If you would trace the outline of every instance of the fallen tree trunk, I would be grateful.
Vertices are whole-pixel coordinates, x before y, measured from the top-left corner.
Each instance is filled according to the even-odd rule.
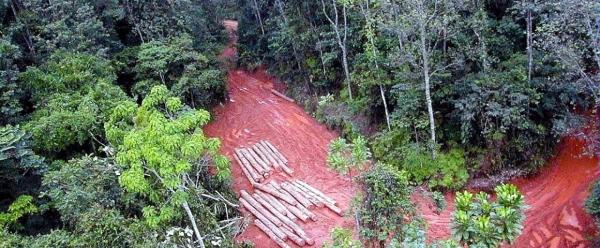
[[[246,168],[248,172],[250,172],[253,177],[257,182],[261,182],[266,179],[263,175],[256,170],[244,156],[240,153],[236,153],[236,154],[242,163]]]
[[[255,146],[256,147],[267,156],[273,166],[274,169],[280,171],[281,171],[280,163],[277,159],[274,154],[272,154],[269,150],[264,148],[262,144],[259,142],[260,143],[256,143]],[[282,161],[281,164],[283,164]]]
[[[294,221],[298,218],[288,211],[286,207],[282,204],[275,198],[269,194],[263,192],[257,189],[256,193],[270,204],[277,210]]]
[[[240,198],[239,200],[242,206],[252,213],[256,218],[257,219],[262,221],[265,225],[271,229],[275,235],[283,240],[287,240],[287,235],[286,235],[273,223],[267,218],[263,215],[255,208],[243,198]]]
[[[299,209],[295,206],[287,204],[289,205],[285,206],[288,209],[290,213],[298,218],[304,222],[307,222],[309,218],[309,216],[305,214],[302,210]]]
[[[266,140],[263,140],[264,144],[270,148],[273,152],[275,154],[285,163],[286,163],[287,165],[288,161],[270,142]]]
[[[259,155],[251,148],[247,148],[246,150],[252,157],[264,170],[268,172],[271,170],[267,163],[261,159]]]
[[[277,236],[273,231],[273,229],[271,229],[267,226],[261,220],[257,219],[255,219],[254,222],[256,226],[264,232],[281,247],[284,248],[292,248],[284,242],[284,240]]]
[[[301,204],[305,207],[309,209],[313,209],[314,207],[314,205],[299,192],[297,191],[287,183],[283,183],[282,182],[281,187],[296,199]]]
[[[253,153],[255,153],[261,158],[266,165],[266,166],[270,168],[273,167],[272,162],[267,156],[267,155],[262,152],[256,145],[255,145],[250,148],[255,152]]]
[[[237,154],[233,154],[233,156],[236,161],[242,170],[243,174],[247,177],[251,184],[252,185],[256,184],[257,180],[255,179],[253,174],[248,170],[238,157]]]
[[[306,183],[300,180],[296,180],[296,182],[303,186],[307,189],[311,191],[321,197],[325,200],[329,202],[334,205],[336,205],[336,201],[331,198],[327,196],[322,192]]]
[[[250,195],[244,190],[241,191],[241,194],[242,198],[246,201],[263,216],[270,221],[276,225],[281,226],[285,224],[278,218],[272,214],[271,215],[271,211],[267,210]]]
[[[286,226],[285,226],[281,228],[282,232],[288,236],[288,239],[292,240],[296,245],[301,246],[301,247],[306,245],[306,241],[302,238],[294,233],[292,229],[291,229]]]
[[[287,196],[283,194],[276,190],[264,185],[260,184],[255,184],[254,187],[272,195],[273,196],[282,200],[292,205],[295,205],[296,203],[294,199]]]
[[[318,219],[316,215],[306,208],[292,196],[280,186],[273,180],[269,184],[272,188],[272,189],[293,200],[293,203],[287,202],[291,205],[294,206],[310,219],[314,221],[317,221]]]
[[[295,103],[295,100],[277,91],[273,89],[271,89],[271,92],[275,95],[280,97],[283,98],[283,99],[293,103],[294,101]]]
[[[317,196],[313,193],[301,187],[296,183],[295,182],[291,182],[290,185],[291,186],[299,192],[303,194],[310,202],[318,207],[324,207],[325,205],[323,201]]]
[[[254,159],[248,152],[245,148],[241,148],[243,149],[237,149],[237,151],[239,151],[240,158],[242,158],[242,157],[246,159],[258,173],[264,176],[268,174],[268,172],[259,164]]]

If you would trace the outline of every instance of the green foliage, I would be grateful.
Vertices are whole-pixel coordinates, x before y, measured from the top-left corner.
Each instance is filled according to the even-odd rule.
[[[134,85],[133,90],[137,97],[142,98],[147,95],[152,87],[161,84],[167,85],[173,94],[179,97],[187,104],[192,107],[207,107],[211,106],[224,98],[226,92],[224,76],[221,71],[211,59],[196,50],[193,46],[193,40],[189,35],[185,34],[178,37],[172,38],[166,41],[154,40],[141,45],[137,53],[137,63],[135,67],[139,81]]]
[[[593,216],[595,220],[597,225],[600,226],[600,181],[597,181],[591,186],[589,195],[585,202],[585,208],[588,213],[592,216]]]
[[[117,147],[116,162],[123,167],[123,171],[119,177],[119,182],[125,190],[147,199],[149,203],[143,209],[144,218],[149,226],[155,227],[181,217],[181,213],[178,206],[190,200],[190,192],[186,189],[188,184],[191,188],[190,176],[194,163],[207,163],[202,159],[206,156],[210,156],[216,168],[218,178],[226,179],[230,174],[228,160],[217,153],[221,142],[217,139],[205,137],[201,129],[210,119],[209,112],[202,110],[192,110],[183,105],[178,98],[170,96],[166,86],[155,86],[143,101],[141,106],[137,107],[134,103],[125,103],[116,107],[105,126],[108,140]]]
[[[3,56],[0,59],[0,125],[4,125],[15,121],[22,110],[22,107],[19,99],[23,93],[21,88],[16,84],[18,69],[14,61],[21,57],[21,53],[19,47],[13,44],[9,41],[1,37],[0,38],[0,54]]]
[[[11,180],[16,181],[20,180],[23,174],[28,171],[35,173],[42,173],[46,168],[43,158],[35,154],[30,147],[30,136],[28,135],[17,126],[12,126],[8,126],[0,127],[0,177],[4,180]]]
[[[523,195],[519,192],[516,186],[508,184],[505,184],[495,187],[496,197],[496,201],[490,202],[488,193],[481,192],[474,196],[471,192],[456,193],[456,211],[454,214],[452,228],[454,238],[464,244],[477,247],[499,247],[502,243],[507,242],[510,244],[519,236],[523,228],[525,204]]]
[[[456,148],[452,149],[446,153],[439,153],[435,159],[432,158],[430,153],[425,149],[419,146],[412,144],[403,148],[401,164],[401,168],[409,172],[412,179],[418,183],[428,182],[431,189],[459,189],[465,184],[469,176],[466,169],[464,154],[463,150]]]
[[[360,235],[370,244],[374,246],[384,247],[387,240],[391,237],[392,239],[403,240],[404,234],[403,227],[414,217],[414,205],[410,200],[411,188],[409,185],[408,174],[404,171],[398,171],[386,165],[375,165],[365,172],[358,178],[362,186],[363,196],[357,201],[358,205],[356,211],[357,219],[360,224]]]
[[[332,140],[329,146],[329,150],[327,160],[328,165],[335,170],[341,173],[345,174],[354,168],[362,169],[371,157],[371,152],[367,146],[366,141],[362,136],[359,136],[352,141],[352,144],[347,144],[345,139],[339,138]]]
[[[331,236],[332,242],[329,244],[325,244],[324,247],[329,248],[360,248],[361,246],[360,242],[356,240],[353,239],[352,234],[352,230],[339,227],[335,227],[331,232]]]
[[[437,213],[441,213],[446,207],[446,201],[443,193],[442,193],[438,191],[433,191],[431,195],[436,207],[436,211]]]
[[[114,106],[128,98],[120,88],[112,84],[116,79],[115,73],[107,60],[84,54],[58,52],[52,56],[49,62],[40,67],[30,68],[22,74],[22,79],[30,86],[34,98],[39,102],[30,120],[24,128],[32,133],[35,149],[46,152],[60,152],[73,145],[87,145],[93,137],[103,137],[102,124]]]
[[[37,207],[33,203],[33,197],[28,195],[21,195],[9,206],[7,212],[0,212],[0,229],[4,229],[6,226],[15,225],[19,218],[27,214],[31,214],[35,213],[39,211]]]
[[[88,156],[73,159],[64,164],[60,165],[58,170],[54,170],[47,173],[44,177],[42,185],[46,190],[45,195],[51,198],[50,205],[59,212],[63,223],[73,225],[90,210],[100,206],[104,208],[116,208],[123,204],[121,198],[123,193],[118,184],[117,175],[119,172],[119,168],[107,159]]]

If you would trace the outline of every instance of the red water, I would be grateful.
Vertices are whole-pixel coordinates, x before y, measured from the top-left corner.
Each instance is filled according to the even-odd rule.
[[[222,142],[221,152],[225,154],[232,160],[233,148],[254,143],[263,140],[268,140],[285,155],[294,171],[293,178],[302,180],[319,189],[337,201],[341,209],[347,210],[355,193],[355,187],[350,179],[329,170],[325,162],[329,141],[338,136],[316,121],[299,106],[273,95],[270,91],[274,84],[264,73],[256,74],[240,70],[231,70],[228,75],[229,102],[214,109],[214,120],[203,129],[209,137],[219,137]],[[307,234],[315,240],[315,247],[320,247],[330,236],[330,230],[337,226],[352,227],[352,219],[338,216],[325,208],[314,211],[320,220],[301,224]],[[250,225],[235,240],[242,241],[247,240],[253,242],[258,247],[278,247],[275,243],[254,225]],[[238,164],[233,161],[232,166],[233,189],[236,193],[243,189],[251,192],[252,187],[242,172]],[[289,177],[277,173],[270,176],[280,182]]]
[[[584,201],[588,194],[589,185],[600,175],[598,171],[598,159],[582,155],[584,142],[574,138],[565,138],[562,143],[558,153],[540,173],[532,178],[512,180],[512,183],[516,184],[524,195],[526,203],[529,207],[526,211],[526,218],[523,233],[512,247],[590,247],[588,238],[597,234],[593,221],[583,208]],[[420,196],[418,203],[423,214],[429,224],[429,230],[428,235],[429,239],[447,238],[450,234],[451,213],[454,209],[454,199],[453,194],[447,194],[446,199],[449,207],[439,215],[435,214],[431,202]]]
[[[338,201],[342,209],[346,210],[357,188],[350,179],[339,175],[329,170],[325,164],[328,142],[338,135],[319,124],[298,105],[286,101],[270,93],[275,81],[263,70],[253,73],[240,70],[231,70],[228,75],[229,102],[215,109],[214,120],[205,129],[206,135],[222,138],[222,152],[230,157],[234,148],[266,139],[273,143],[287,157],[295,171],[294,178],[301,179],[318,188]],[[512,247],[589,247],[588,237],[596,234],[592,219],[583,209],[584,200],[587,196],[589,184],[599,176],[597,158],[581,156],[584,142],[574,138],[566,138],[562,143],[558,153],[539,174],[531,178],[512,181],[524,194],[528,207],[523,233]],[[431,201],[417,193],[414,198],[422,214],[429,224],[428,239],[432,240],[449,237],[450,233],[451,213],[454,209],[454,194],[446,194],[447,208],[439,215],[434,213]],[[348,218],[342,218],[327,210],[318,210],[319,221],[302,224],[307,233],[316,240],[315,247],[320,247],[329,237],[330,230],[336,226],[353,228],[353,221]],[[275,243],[252,224],[235,239],[239,241],[250,240],[258,247],[276,247]],[[251,186],[237,164],[232,163],[233,189],[237,192],[243,189],[250,190]],[[233,57],[237,51],[234,46],[236,37],[234,33],[232,42],[228,48],[223,51],[222,57]],[[237,22],[224,22],[225,27],[233,33],[237,27]],[[272,175],[280,181],[286,177],[282,175]]]

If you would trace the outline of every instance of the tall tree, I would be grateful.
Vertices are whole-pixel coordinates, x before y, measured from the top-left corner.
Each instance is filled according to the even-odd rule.
[[[379,20],[372,16],[370,8],[370,0],[366,0],[360,3],[361,11],[365,19],[365,34],[367,41],[365,47],[365,51],[370,61],[375,64],[375,68],[377,75],[378,87],[380,92],[380,96],[384,106],[385,116],[388,131],[392,130],[391,129],[390,117],[384,88],[381,78],[378,76],[380,75],[379,70],[379,52],[377,47],[375,43],[376,35],[376,24]]]
[[[178,216],[178,207],[182,208],[192,227],[199,246],[204,248],[204,238],[197,225],[197,220],[188,203],[193,192],[206,190],[199,187],[192,179],[195,173],[192,169],[195,163],[207,163],[203,158],[210,157],[216,166],[217,175],[224,178],[229,176],[229,162],[224,156],[217,154],[221,143],[218,139],[205,137],[201,129],[210,119],[210,114],[204,110],[191,110],[187,107],[176,97],[171,97],[165,86],[155,86],[139,106],[132,102],[127,102],[116,107],[109,120],[105,125],[108,139],[116,148],[116,161],[125,169],[119,177],[119,182],[126,191],[146,198],[150,201],[143,209],[145,219],[149,226],[154,227],[172,220]],[[205,232],[210,230],[201,230]]]
[[[325,16],[329,22],[331,27],[335,33],[337,42],[342,54],[342,63],[344,71],[345,79],[348,88],[348,92],[350,100],[354,99],[353,98],[352,91],[352,85],[350,72],[348,64],[348,53],[347,40],[349,28],[348,23],[347,10],[351,4],[351,0],[342,0],[338,2],[338,0],[331,0],[331,7],[333,11],[333,20],[328,13],[326,5],[324,1],[325,0],[321,0],[322,10]],[[339,17],[338,4],[342,5],[342,14],[343,24],[344,25],[340,24]]]
[[[430,140],[432,147],[432,156],[435,157],[437,151],[434,147],[437,143],[435,116],[431,91],[432,87],[432,79],[441,72],[454,65],[455,60],[450,63],[444,63],[442,56],[437,49],[439,44],[445,39],[449,39],[452,35],[447,26],[456,15],[456,8],[452,2],[433,0],[418,0],[414,1],[388,2],[386,4],[389,11],[400,11],[391,15],[398,19],[388,25],[398,34],[400,53],[400,64],[408,63],[413,67],[413,71],[420,74],[423,81],[424,90],[429,122]]]

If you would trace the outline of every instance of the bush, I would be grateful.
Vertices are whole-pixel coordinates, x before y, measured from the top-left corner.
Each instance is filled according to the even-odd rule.
[[[588,198],[586,199],[585,206],[586,211],[596,220],[596,224],[600,227],[600,180],[599,180],[594,183],[590,189],[590,192]]]
[[[335,170],[343,174],[347,173],[353,168],[357,168],[362,169],[365,164],[371,157],[371,152],[367,146],[366,141],[362,136],[358,136],[358,137],[354,139],[352,144],[347,144],[345,139],[341,138],[338,138],[332,141],[329,146],[329,150],[327,160],[328,165]]]
[[[430,188],[435,189],[448,189],[453,190],[460,189],[466,182],[468,178],[468,174],[465,163],[464,152],[462,149],[452,149],[446,153],[439,153],[434,161],[431,156],[428,150],[413,144],[404,148],[401,168],[409,172],[413,180],[418,183],[428,182]]]
[[[523,228],[523,223],[525,218],[524,211],[525,207],[523,195],[518,190],[516,186],[504,184],[496,187],[495,190],[497,198],[495,202],[490,202],[488,193],[480,192],[475,196],[471,193],[466,191],[457,193],[456,200],[456,211],[453,216],[452,230],[454,238],[463,244],[470,246],[491,248],[492,247],[499,247],[502,243],[507,242],[510,244],[519,236]]]
[[[412,220],[415,214],[414,205],[410,199],[412,191],[409,185],[408,174],[404,171],[399,171],[389,166],[380,164],[374,166],[360,176],[358,181],[361,183],[364,196],[358,200],[358,206],[356,210],[357,218],[360,223],[360,235],[373,247],[384,247],[389,238],[401,240],[404,233],[404,226]]]
[[[359,241],[353,239],[352,234],[352,230],[339,227],[335,227],[331,232],[331,237],[332,241],[333,242],[324,244],[324,248],[358,248],[362,247]]]

